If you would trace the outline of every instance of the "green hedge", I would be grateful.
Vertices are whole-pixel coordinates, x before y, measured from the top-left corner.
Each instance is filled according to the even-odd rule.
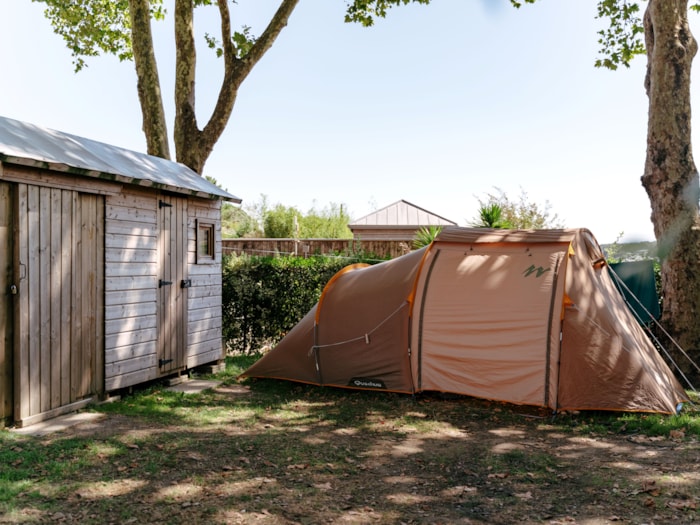
[[[223,333],[224,343],[229,353],[248,353],[257,351],[264,346],[276,344],[317,302],[325,285],[332,276],[347,265],[359,262],[378,262],[374,259],[338,257],[268,257],[228,255],[224,257],[222,267],[222,285]]]

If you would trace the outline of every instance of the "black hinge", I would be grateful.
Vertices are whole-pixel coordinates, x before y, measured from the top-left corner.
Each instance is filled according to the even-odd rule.
[[[172,207],[172,204],[164,202],[165,201],[159,200],[159,208],[168,207]]]
[[[172,362],[174,360],[172,359],[159,359],[158,364],[159,362],[159,367],[163,367],[163,366]]]
[[[181,288],[190,288],[192,285],[192,283],[190,279],[186,279],[181,281]]]
[[[159,279],[158,286],[159,284],[159,288],[167,285],[171,285],[173,284],[172,281],[168,281],[162,280]]]

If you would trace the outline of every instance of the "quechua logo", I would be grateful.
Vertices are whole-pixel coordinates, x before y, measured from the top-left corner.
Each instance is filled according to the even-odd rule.
[[[551,271],[551,268],[545,268],[541,266],[537,267],[533,264],[523,272],[525,277],[529,277],[530,275],[535,274],[535,277],[538,278],[542,276],[545,272]]]
[[[376,389],[387,389],[385,384],[381,379],[367,378],[355,377],[350,380],[348,386],[357,388]]]

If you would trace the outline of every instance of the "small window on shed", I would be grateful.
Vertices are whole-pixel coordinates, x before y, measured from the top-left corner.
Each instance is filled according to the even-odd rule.
[[[196,241],[197,245],[197,263],[214,262],[214,223],[197,221],[197,237]]]

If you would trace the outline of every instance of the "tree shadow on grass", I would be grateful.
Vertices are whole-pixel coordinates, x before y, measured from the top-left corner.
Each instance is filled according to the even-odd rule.
[[[446,399],[330,389],[259,379],[241,384],[231,381],[214,390],[195,395],[179,395],[156,388],[99,409],[109,414],[101,428],[83,432],[80,427],[42,438],[29,438],[0,433],[0,523],[56,521],[63,523],[261,523],[265,524],[322,523],[610,523],[690,523],[698,519],[700,453],[694,440],[619,434],[604,416],[581,414],[579,424],[552,418],[536,410],[463,398]]]

